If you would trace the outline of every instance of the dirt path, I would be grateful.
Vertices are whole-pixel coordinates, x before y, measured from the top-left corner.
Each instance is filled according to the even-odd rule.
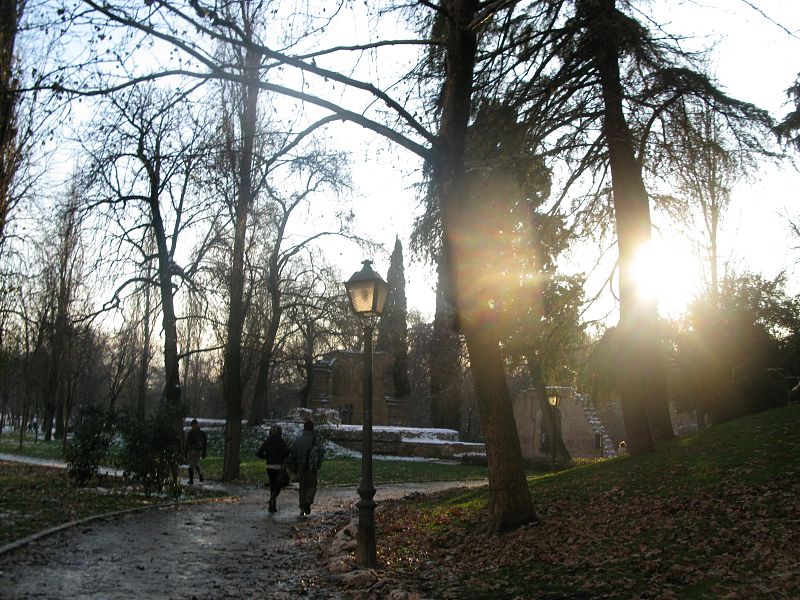
[[[251,487],[238,489],[241,495],[237,500],[150,510],[97,521],[58,533],[0,557],[0,599],[147,599],[299,598],[332,599],[349,597],[336,589],[319,556],[325,539],[353,515],[357,495],[352,488],[320,489],[311,516],[300,517],[296,489],[284,490],[279,499],[279,511],[272,516],[267,512],[265,492]],[[430,492],[460,485],[451,483],[390,485],[379,488],[376,500],[399,497],[415,491]]]

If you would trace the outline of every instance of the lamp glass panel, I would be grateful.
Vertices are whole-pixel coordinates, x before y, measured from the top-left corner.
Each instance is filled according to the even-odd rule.
[[[369,280],[349,282],[348,291],[353,309],[358,314],[369,313],[373,311],[374,291],[373,281]]]
[[[376,281],[376,297],[374,307],[375,313],[382,314],[389,292],[389,287],[387,283],[381,279]]]

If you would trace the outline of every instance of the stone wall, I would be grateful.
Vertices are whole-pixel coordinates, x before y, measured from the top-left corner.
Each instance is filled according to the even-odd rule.
[[[312,390],[309,399],[310,408],[330,408],[339,411],[344,423],[361,424],[363,421],[363,369],[364,357],[362,353],[347,351],[335,351],[324,355],[322,359],[315,364]],[[372,416],[373,424],[385,425],[402,424],[406,422],[407,407],[404,400],[393,398],[395,394],[392,371],[393,359],[383,352],[375,352],[373,358],[373,383]]]
[[[372,446],[374,454],[409,457],[436,458],[446,460],[460,460],[465,462],[478,463],[485,462],[485,444],[463,442],[459,441],[458,431],[446,429],[428,429],[373,426]],[[361,451],[363,438],[361,426],[342,425],[340,426],[324,426],[322,430],[326,439],[352,450]]]
[[[562,437],[573,458],[590,458],[607,456],[612,446],[612,441],[604,429],[602,423],[585,397],[576,394],[572,388],[548,388],[548,392],[558,393],[560,400],[559,406],[555,409]],[[533,389],[527,389],[516,396],[514,403],[514,415],[523,457],[529,461],[547,457],[549,448],[542,448],[542,435],[543,427],[541,410]]]

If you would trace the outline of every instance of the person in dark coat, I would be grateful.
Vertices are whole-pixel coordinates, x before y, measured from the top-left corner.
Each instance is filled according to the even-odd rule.
[[[304,424],[304,429],[296,438],[294,444],[294,464],[299,485],[299,503],[302,516],[310,514],[318,483],[318,470],[324,450],[321,440],[314,430],[314,423],[308,419]],[[320,458],[313,460],[312,453]],[[314,447],[320,452],[314,452]]]
[[[198,474],[199,480],[203,482],[203,475],[200,466],[200,460],[206,456],[207,444],[207,437],[205,432],[201,430],[197,420],[193,419],[191,422],[191,426],[186,439],[186,450],[189,467],[189,484],[194,484],[193,477],[195,468]],[[172,475],[177,477],[177,472]]]
[[[257,456],[266,460],[266,469],[270,487],[269,512],[273,513],[277,511],[276,499],[285,483],[278,481],[285,463],[289,455],[289,447],[282,438],[282,430],[280,426],[276,425],[272,425],[268,436],[257,451]]]

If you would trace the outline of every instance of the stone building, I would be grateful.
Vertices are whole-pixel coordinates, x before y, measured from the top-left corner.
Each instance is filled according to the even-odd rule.
[[[548,394],[557,393],[561,401],[556,409],[556,420],[565,443],[573,458],[586,458],[616,456],[614,443],[597,414],[594,408],[585,396],[576,393],[574,389],[563,387],[547,387]],[[551,452],[547,437],[543,433],[541,408],[532,388],[519,393],[514,402],[514,414],[523,457],[528,460],[535,460],[549,457]]]
[[[309,400],[309,408],[331,408],[339,411],[342,424],[363,424],[363,353],[350,351],[338,350],[326,354],[315,364],[311,394]],[[407,425],[409,421],[405,400],[395,398],[393,371],[393,357],[380,351],[373,354],[373,425]]]

